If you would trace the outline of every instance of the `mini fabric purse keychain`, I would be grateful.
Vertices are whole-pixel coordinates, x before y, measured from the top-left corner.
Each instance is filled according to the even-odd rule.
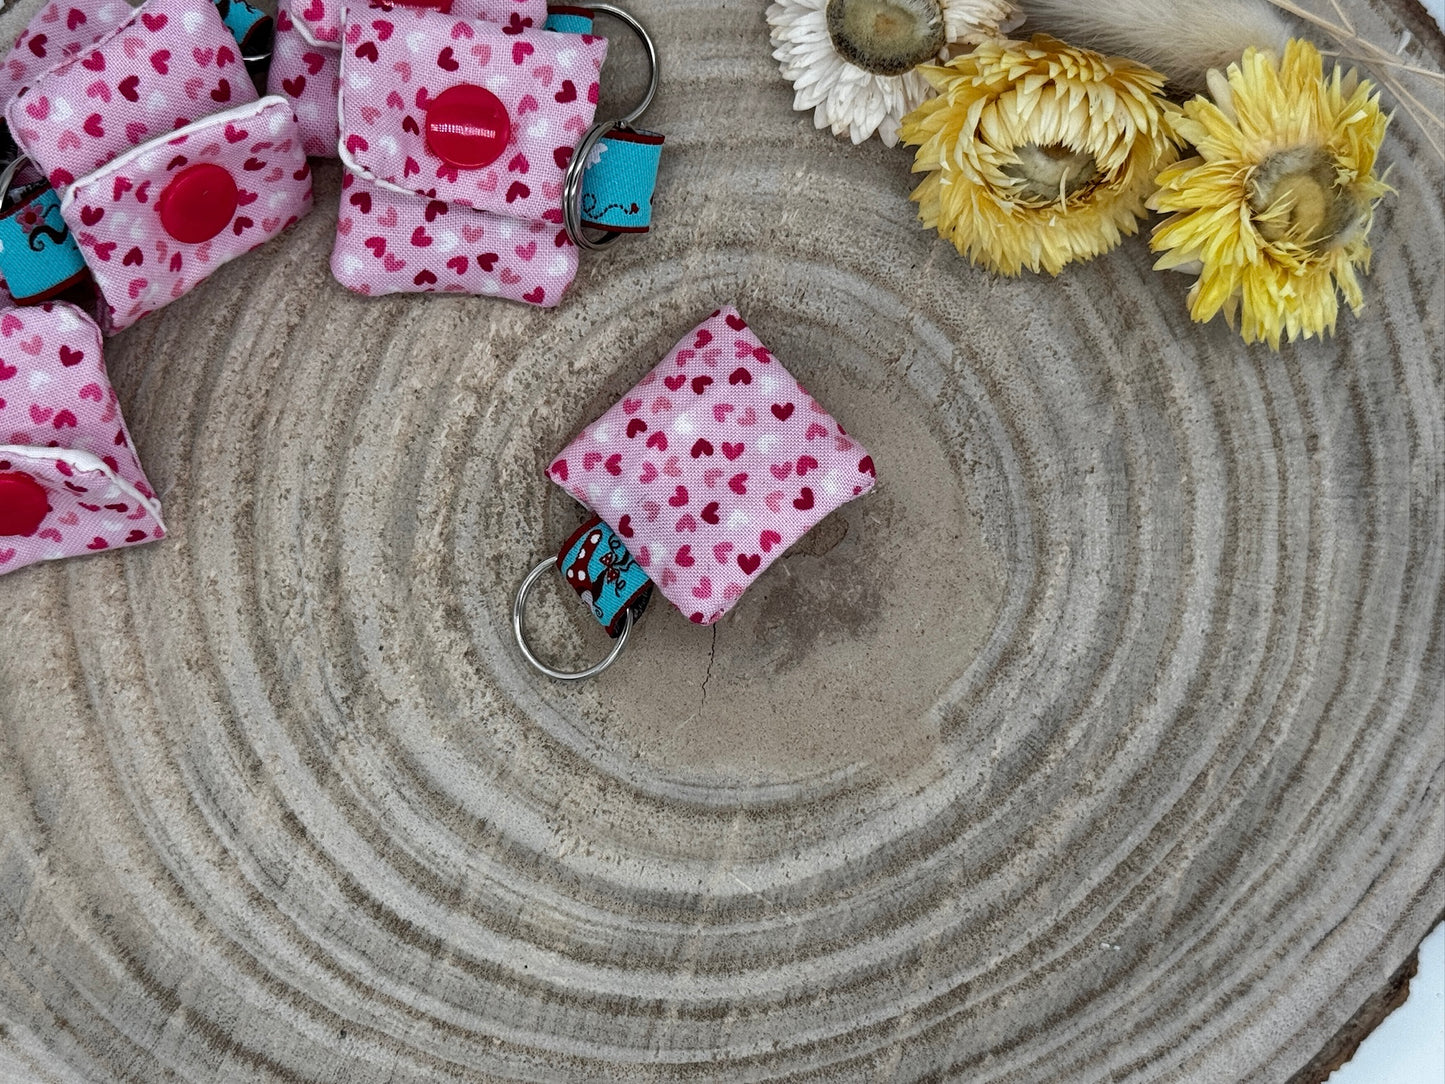
[[[754,579],[828,513],[872,488],[877,478],[872,458],[759,342],[735,308],[715,311],[686,337],[622,399],[578,435],[548,467],[548,475],[594,513],[565,544],[557,557],[539,563],[522,582],[513,607],[513,630],[526,660],[546,675],[563,681],[594,676],[619,657],[635,620],[650,597],[653,585],[696,624],[713,624],[729,611]],[[606,660],[578,673],[559,672],[537,659],[524,638],[523,621],[527,599],[539,576],[554,565],[617,643]]]
[[[85,554],[157,540],[165,536],[159,504],[142,471],[103,364],[101,331],[81,310],[69,304],[52,302],[36,307],[14,308],[0,312],[0,575],[37,561]]]
[[[4,180],[10,181],[26,159],[37,167],[53,202],[39,218],[52,232],[69,229],[100,294],[101,323],[112,332],[183,295],[221,265],[267,241],[311,209],[311,178],[290,104],[277,97],[258,98],[236,38],[209,0],[150,0],[102,37],[72,50],[71,57],[29,78],[8,104],[5,117],[19,153]],[[42,295],[14,289],[28,270],[11,259],[26,254],[12,231],[4,242],[4,274],[18,300]],[[227,6],[243,35],[255,31],[259,13],[234,0]],[[79,31],[90,26],[93,17],[77,6],[65,19]],[[33,28],[20,47],[32,52],[40,35]],[[19,221],[20,235],[35,235],[38,223]],[[26,190],[32,219],[39,208]]]
[[[546,27],[575,26],[584,31],[539,28],[513,4],[505,22],[373,1],[372,7],[346,6],[340,55],[339,154],[346,169],[331,270],[339,282],[358,293],[451,292],[496,296],[541,306],[555,306],[577,272],[577,246],[599,248],[622,232],[646,231],[662,137],[629,128],[650,102],[656,87],[655,55],[643,27],[619,8],[597,7],[624,20],[646,44],[653,67],[645,99],[621,121],[593,125],[607,41],[591,34],[591,12],[553,14]],[[585,169],[591,159],[629,160],[626,168],[600,172]],[[609,236],[596,242],[583,233],[586,225],[606,230]]]

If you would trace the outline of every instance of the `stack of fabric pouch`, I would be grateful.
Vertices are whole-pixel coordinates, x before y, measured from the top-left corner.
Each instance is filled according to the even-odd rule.
[[[5,116],[19,152],[38,168],[58,196],[60,216],[74,236],[100,296],[99,316],[106,331],[116,331],[184,294],[221,265],[269,240],[311,209],[311,177],[290,103],[276,97],[258,98],[230,30],[209,0],[149,0],[110,32],[34,78],[9,101]]]

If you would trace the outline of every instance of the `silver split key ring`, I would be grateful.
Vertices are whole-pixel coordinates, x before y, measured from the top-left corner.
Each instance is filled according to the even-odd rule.
[[[608,3],[590,3],[582,5],[594,12],[608,15],[626,24],[644,45],[649,67],[648,85],[642,99],[628,112],[618,119],[594,123],[584,135],[575,152],[565,175],[562,196],[564,227],[569,238],[581,249],[600,250],[612,244],[623,234],[619,231],[607,230],[599,237],[589,235],[583,225],[581,206],[584,174],[587,162],[596,144],[616,129],[630,129],[652,103],[659,87],[659,71],[657,54],[653,41],[641,23],[627,11]]]
[[[621,655],[627,645],[636,616],[636,610],[629,608],[625,613],[621,631],[608,655],[598,663],[582,670],[573,672],[560,671],[542,662],[531,649],[526,639],[523,626],[526,606],[530,594],[536,582],[546,571],[555,567],[556,562],[549,558],[539,563],[522,582],[517,592],[512,613],[512,626],[516,641],[525,659],[536,669],[547,677],[561,681],[578,681],[596,676],[613,664]]]
[[[538,671],[555,680],[574,681],[597,676],[619,658],[628,643],[634,622],[646,607],[653,591],[653,582],[613,529],[594,514],[577,527],[561,548],[556,558],[542,561],[523,579],[515,597],[512,618],[514,636],[524,657]],[[556,568],[562,580],[574,591],[615,644],[604,660],[581,671],[565,672],[540,661],[526,640],[524,626],[526,603],[536,582],[550,568]]]

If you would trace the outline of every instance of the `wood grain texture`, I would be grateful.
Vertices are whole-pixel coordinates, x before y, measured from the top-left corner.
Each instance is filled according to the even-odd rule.
[[[648,122],[670,134],[653,237],[588,257],[566,304],[550,313],[478,299],[353,298],[329,279],[339,173],[318,168],[318,209],[294,231],[109,343],[111,373],[172,533],[164,544],[0,577],[0,1079],[51,1081],[1082,1081],[1288,1081],[1401,965],[1445,906],[1445,603],[1444,168],[1401,114],[1386,147],[1396,193],[1381,208],[1367,311],[1330,341],[1268,352],[1186,319],[1184,277],[1154,274],[1142,240],[1054,279],[988,277],[914,223],[906,152],[839,144],[789,108],[758,3],[637,0],[664,56],[663,91]],[[542,476],[548,458],[716,304],[732,299],[786,364],[874,452],[882,482],[791,553],[712,631],[655,604],[621,664],[579,689],[539,681],[516,655],[507,626],[513,586],[578,521],[579,510]],[[536,637],[554,655],[581,659],[604,646],[573,603],[540,591]],[[1413,9],[1346,7],[1377,41],[1414,27],[1416,60],[1440,67],[1445,48]],[[25,0],[0,20],[12,37],[37,5]]]

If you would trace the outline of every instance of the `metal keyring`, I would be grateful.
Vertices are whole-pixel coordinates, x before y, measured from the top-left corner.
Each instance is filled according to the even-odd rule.
[[[0,211],[8,210],[9,198],[15,175],[23,165],[30,161],[29,156],[22,152],[5,166],[4,170],[0,174]]]
[[[602,237],[594,239],[585,234],[581,219],[581,199],[585,167],[579,163],[584,163],[597,143],[614,129],[620,126],[619,122],[612,121],[594,124],[584,135],[575,152],[565,177],[562,196],[563,204],[564,227],[570,239],[580,248],[597,251],[606,248],[622,236],[621,231],[606,231]]]
[[[564,672],[553,669],[538,659],[527,644],[523,629],[523,620],[527,599],[538,578],[548,569],[555,567],[554,559],[545,559],[534,568],[522,582],[518,589],[513,608],[512,623],[515,639],[523,655],[532,666],[545,675],[558,681],[576,681],[596,676],[615,662],[627,644],[636,615],[634,610],[628,609],[625,614],[624,625],[610,653],[599,663],[578,672]]]
[[[627,11],[608,3],[588,3],[581,5],[595,12],[610,15],[627,25],[639,39],[646,50],[649,69],[649,82],[648,87],[641,101],[629,112],[618,119],[617,123],[623,126],[629,126],[639,118],[651,104],[657,92],[659,83],[658,59],[655,47],[646,30],[638,20]]]
[[[575,152],[565,175],[562,195],[564,227],[569,237],[578,247],[594,251],[605,248],[622,236],[621,231],[605,231],[600,238],[587,237],[582,224],[581,203],[583,179],[587,161],[593,149],[600,140],[616,128],[629,128],[646,110],[655,98],[659,84],[658,58],[654,44],[644,27],[634,16],[622,9],[608,3],[590,3],[583,5],[593,12],[610,15],[627,25],[641,41],[646,51],[649,68],[648,86],[642,100],[631,110],[618,119],[595,123],[584,135]]]

